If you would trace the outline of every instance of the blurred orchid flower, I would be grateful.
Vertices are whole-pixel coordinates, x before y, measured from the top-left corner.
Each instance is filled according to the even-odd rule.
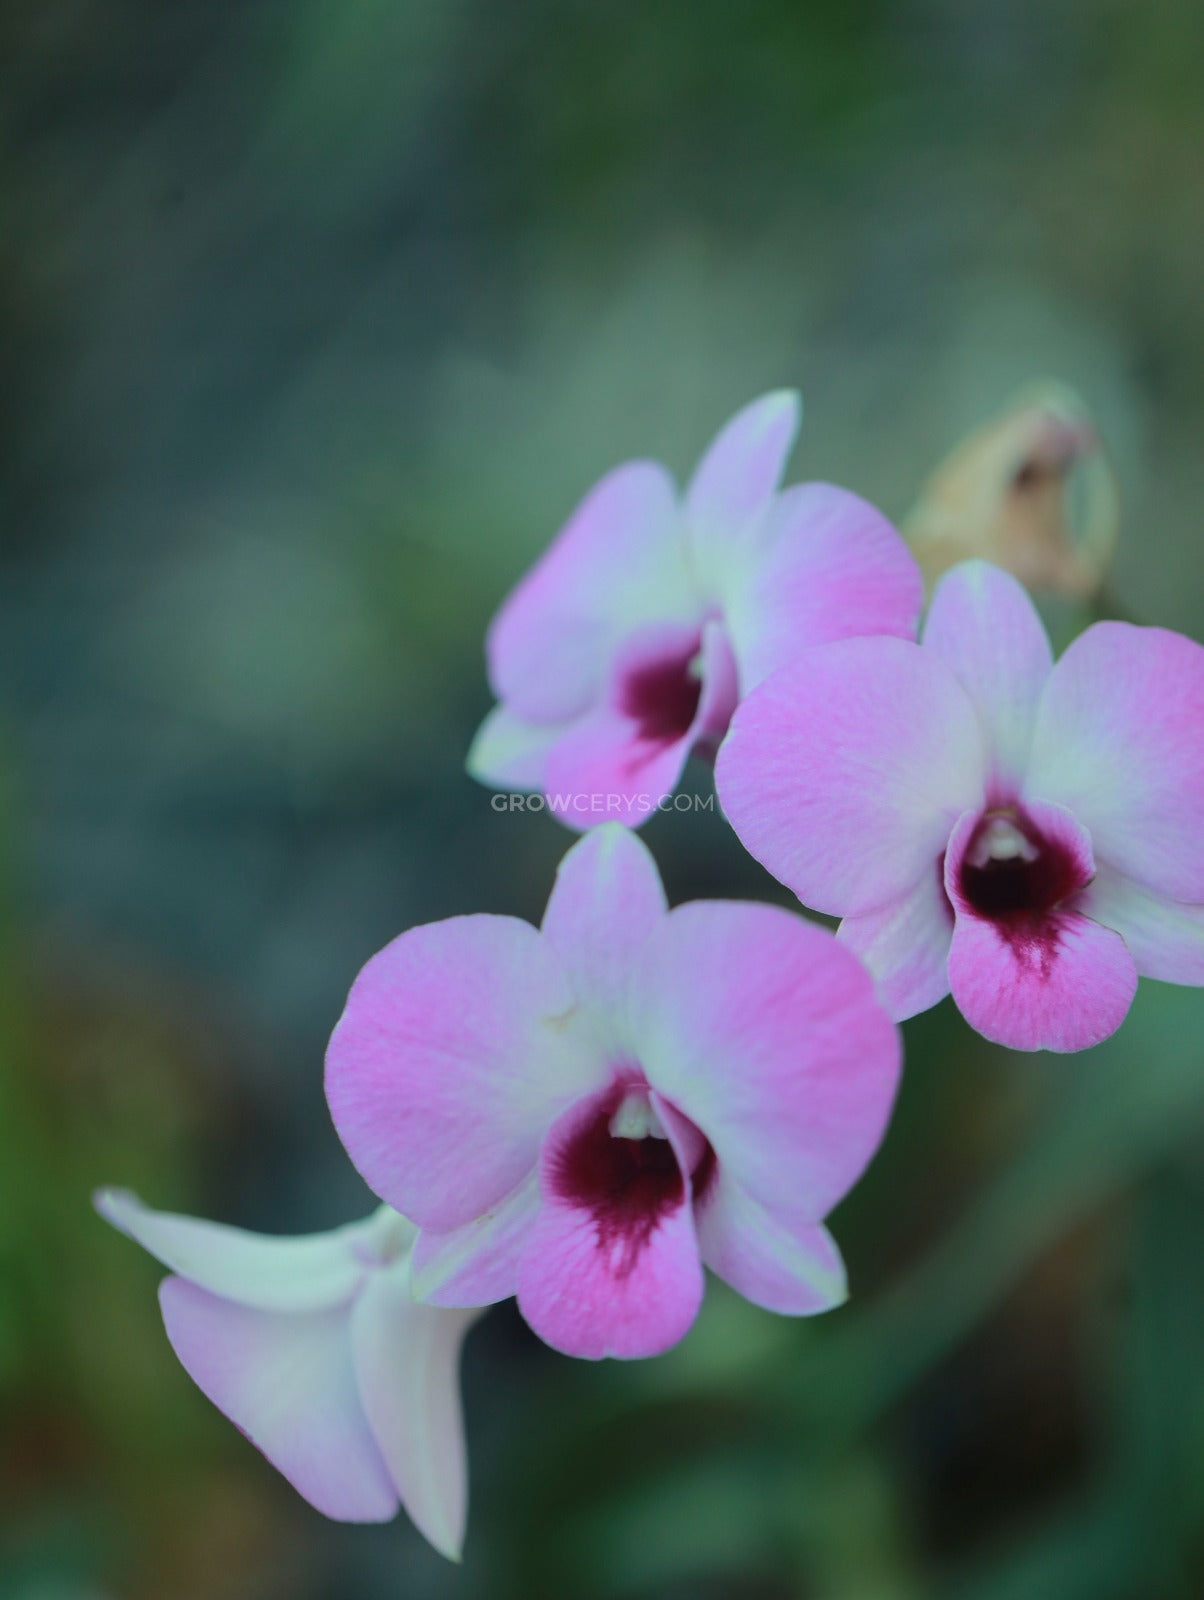
[[[985,562],[957,566],[939,584],[919,644],[871,638],[830,645],[772,677],[741,706],[718,762],[717,783],[726,813],[746,846],[809,906],[843,918],[838,937],[869,964],[892,1015],[901,1019],[928,1008],[950,991],[966,1019],[986,1037],[1017,1049],[1077,1050],[1103,1040],[1121,1025],[1141,975],[1184,984],[1204,985],[1204,647],[1174,632],[1108,621],[1089,627],[1054,665],[1049,640],[1030,598],[1014,578]]]
[[[372,959],[359,976],[328,1048],[327,1094],[338,1132],[370,1186],[420,1223],[413,1270],[422,1297],[446,1305],[484,1304],[517,1293],[520,1311],[543,1340],[569,1355],[640,1357],[662,1352],[686,1334],[702,1301],[704,1263],[747,1298],[776,1312],[799,1315],[826,1310],[845,1298],[844,1265],[821,1220],[859,1176],[883,1136],[898,1080],[900,1043],[862,965],[826,931],[776,907],[700,901],[669,911],[654,861],[636,836],[611,823],[579,842],[562,861],[540,930],[507,916],[465,916],[409,930]]]
[[[171,1347],[200,1389],[317,1510],[338,1521],[385,1522],[403,1505],[422,1534],[444,1555],[458,1560],[467,1516],[467,1472],[457,1372],[462,1338],[479,1313],[438,1309],[418,1303],[411,1292],[410,1260],[415,1228],[386,1206],[361,1222],[310,1236],[280,1239],[148,1208],[129,1192],[105,1188],[94,1197],[98,1212],[173,1271],[160,1286],[160,1304]]]
[[[902,527],[930,584],[961,560],[978,556],[1001,566],[1030,587],[1078,599],[1093,599],[1106,582],[1116,544],[1119,524],[1119,492],[1114,472],[1085,403],[1067,386],[1048,381],[1030,386],[998,417],[966,437],[933,473]]]
[[[690,751],[713,756],[740,696],[805,647],[855,635],[882,633],[913,637],[923,593],[919,570],[899,535],[876,509],[847,491],[821,483],[776,490],[801,417],[798,396],[786,391],[766,395],[737,414],[710,445],[682,497],[665,467],[651,461],[631,461],[610,472],[591,490],[541,559],[513,591],[491,624],[486,644],[490,681],[499,702],[477,734],[468,759],[469,772],[489,786],[595,796],[594,805],[553,807],[567,824],[581,829],[609,818],[637,825],[660,798],[674,791]]]

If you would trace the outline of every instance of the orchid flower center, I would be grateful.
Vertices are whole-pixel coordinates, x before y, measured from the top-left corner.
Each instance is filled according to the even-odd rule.
[[[697,713],[702,691],[702,656],[699,648],[700,640],[696,639],[686,646],[658,659],[648,660],[632,667],[624,677],[619,689],[619,710],[637,724],[637,735],[640,739],[660,744],[673,743],[687,734]]]
[[[554,1194],[574,1206],[591,1214],[600,1247],[616,1251],[616,1274],[629,1275],[662,1219],[686,1202],[687,1184],[674,1147],[643,1083],[619,1083],[596,1101],[593,1114],[576,1129],[556,1155],[549,1174]],[[702,1135],[696,1135],[702,1153],[694,1168],[695,1182],[706,1180],[715,1159]]]
[[[972,836],[961,866],[960,882],[963,895],[978,914],[991,920],[1009,921],[1038,917],[1054,909],[1069,895],[1084,885],[1081,869],[1071,850],[1059,840],[1047,838],[1025,817],[1012,807],[986,813]]]
[[[646,1091],[635,1089],[627,1092],[609,1121],[608,1128],[612,1138],[637,1141],[650,1138],[664,1140],[668,1137]]]

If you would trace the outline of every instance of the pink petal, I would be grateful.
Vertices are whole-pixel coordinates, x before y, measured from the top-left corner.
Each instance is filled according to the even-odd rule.
[[[701,605],[687,573],[676,490],[667,472],[657,463],[637,461],[615,468],[590,491],[544,555],[510,595],[488,631],[487,652],[493,690],[518,716],[536,723],[564,722],[584,712],[602,692],[614,644],[636,626],[651,621],[689,620],[701,616]]]
[[[350,1301],[369,1270],[363,1252],[356,1247],[371,1238],[372,1219],[314,1235],[298,1237],[273,1237],[178,1214],[151,1210],[129,1191],[103,1188],[93,1197],[97,1212],[174,1272],[214,1294],[248,1307],[271,1311],[309,1312],[337,1307]]]
[[[958,918],[948,965],[953,998],[971,1026],[987,1038],[1015,1050],[1078,1051],[1108,1038],[1123,1022],[1136,991],[1137,972],[1122,937],[1076,912],[1060,914],[1051,955],[1045,942],[1028,947],[1009,939],[994,923],[973,918]]]
[[[339,1136],[370,1186],[421,1227],[444,1232],[476,1219],[497,1204],[534,1168],[544,1131],[563,1108],[600,1083],[604,1068],[587,1052],[576,1047],[566,1024],[576,1002],[566,976],[537,930],[515,919],[478,914],[411,929],[370,960],[355,982],[327,1053],[326,1093]]]
[[[810,1315],[831,1309],[847,1299],[847,1285],[843,1261],[827,1230],[816,1224],[783,1222],[753,1199],[721,1168],[695,1215],[703,1262],[746,1299],[782,1315]]]
[[[540,1205],[537,1175],[534,1171],[486,1215],[446,1233],[421,1232],[415,1244],[411,1264],[413,1294],[417,1299],[442,1307],[484,1306],[511,1297],[516,1293],[520,1258]]]
[[[984,561],[972,560],[955,567],[939,582],[924,626],[923,643],[950,667],[978,712],[992,756],[992,780],[1009,798],[1017,792],[1028,763],[1039,700],[1054,663],[1047,633],[1027,592],[1013,576]]]
[[[900,535],[874,507],[850,492],[825,484],[808,484],[784,490],[767,513],[759,559],[726,600],[725,614],[734,640],[744,694],[778,668],[788,663],[809,647],[851,637],[884,634],[913,639],[924,592],[920,569]]]
[[[548,809],[560,821],[579,832],[613,821],[633,829],[641,826],[676,789],[690,751],[691,739],[689,733],[665,743],[651,743],[638,737],[631,721],[606,705],[581,720],[558,744],[549,758],[545,780]]]
[[[881,1140],[900,1074],[900,1039],[874,994],[872,979],[859,962],[826,931],[776,907],[729,902],[694,902],[671,911],[648,940],[633,993],[631,1035],[637,1059],[650,1084],[698,1128],[711,1145],[719,1166],[752,1198],[781,1217],[817,1222],[853,1184]]]
[[[1169,901],[1105,866],[1098,866],[1096,876],[1081,895],[1078,905],[1083,914],[1121,934],[1141,976],[1185,985],[1204,986],[1204,905]]]
[[[953,929],[953,913],[944,889],[942,863],[936,860],[908,894],[880,909],[844,919],[837,930],[837,939],[863,962],[875,979],[880,1000],[892,1018],[899,1022],[934,1006],[949,992],[947,963]]]
[[[403,1505],[415,1525],[436,1550],[454,1561],[459,1559],[467,1516],[467,1465],[459,1381],[459,1360],[463,1337],[480,1312],[440,1310],[417,1304],[410,1293],[405,1270],[375,1273],[354,1308],[351,1323],[351,1347],[362,1406],[377,1446],[387,1465]]]
[[[717,624],[709,622],[701,628],[648,628],[628,642],[617,658],[609,701],[579,722],[554,748],[547,762],[546,787],[549,811],[573,827],[584,830],[610,820],[638,828],[674,792],[691,749],[700,744],[715,745],[725,732],[735,701],[735,672],[725,634]],[[645,680],[645,673],[654,680],[641,716],[626,699],[624,686]],[[688,672],[693,688],[686,681],[687,664],[699,658],[700,673]],[[672,670],[661,683],[656,680],[666,662]],[[657,692],[666,697],[662,721]]]
[[[494,787],[521,790],[539,790],[543,788],[549,752],[568,730],[571,724],[539,724],[524,721],[505,705],[497,705],[486,717],[473,740],[466,762],[468,773],[482,783]]]
[[[708,546],[727,541],[764,506],[776,488],[800,425],[801,407],[797,393],[784,390],[767,394],[742,409],[720,431],[701,460],[687,489],[686,504],[695,551],[705,556]]]
[[[678,1172],[654,1204],[625,1206],[632,1190],[607,1185],[605,1191],[586,1188],[574,1187],[574,1166],[582,1146],[608,1140],[613,1147],[630,1141],[611,1140],[606,1128],[610,1096],[592,1096],[569,1109],[549,1133],[541,1160],[542,1207],[520,1265],[518,1305],[527,1322],[543,1340],[564,1354],[591,1359],[606,1357],[637,1358],[661,1353],[682,1338],[696,1318],[705,1285],[691,1211],[689,1182]],[[666,1157],[676,1164],[672,1149],[666,1149]]]
[[[961,882],[962,861],[982,819],[971,814],[961,818],[950,839],[946,860],[946,889],[957,913],[948,966],[952,996],[970,1025],[990,1040],[1017,1050],[1077,1051],[1103,1041],[1121,1025],[1136,992],[1137,976],[1133,960],[1120,936],[1081,915],[1078,892],[1071,894],[1063,904],[1036,917],[987,918],[977,914],[965,896]],[[1094,870],[1090,839],[1065,808],[1029,802],[1025,809],[1047,845],[1078,859],[1077,879],[1086,884]]]
[[[603,1010],[623,1004],[630,973],[635,969],[642,944],[669,908],[654,860],[645,846],[627,829],[608,823],[574,845],[561,861],[540,929],[569,975],[576,994]]]
[[[297,1314],[240,1307],[174,1276],[160,1286],[160,1300],[168,1336],[176,1355],[204,1394],[241,1430],[306,1500],[330,1518],[355,1522],[384,1522],[395,1514],[398,1501],[392,1480],[363,1413],[354,1370],[346,1309]]]
[[[1093,625],[1072,644],[1055,668],[1041,700],[1025,794],[1060,802],[1090,829],[1097,859],[1170,900],[1204,903],[1204,653],[1203,647],[1171,631],[1109,622]]]
[[[841,641],[808,652],[761,684],[739,707],[717,761],[716,776],[721,804],[745,846],[808,905],[840,917],[882,908],[906,895],[940,856],[957,815],[982,801],[986,761],[982,736],[968,698],[943,663],[913,643],[882,637]]]

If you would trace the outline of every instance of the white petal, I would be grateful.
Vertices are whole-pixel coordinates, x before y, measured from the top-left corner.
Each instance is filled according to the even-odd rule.
[[[167,1334],[178,1358],[200,1388],[313,1506],[333,1519],[358,1522],[385,1521],[395,1514],[398,1502],[393,1483],[364,1414],[353,1366],[348,1312],[344,1308],[299,1314],[251,1309],[225,1300],[180,1278],[170,1277],[161,1285],[160,1298]]]
[[[1196,986],[1204,985],[1204,905],[1175,902],[1157,894],[1104,864],[1098,864],[1096,874],[1079,899],[1078,909],[1090,918],[1119,933],[1130,951],[1140,975],[1164,981]]]
[[[258,1309],[300,1312],[335,1307],[351,1299],[366,1273],[367,1263],[357,1248],[372,1236],[374,1217],[322,1233],[296,1237],[269,1236],[195,1218],[150,1209],[129,1191],[102,1188],[93,1198],[98,1213],[182,1277],[237,1304]]]
[[[411,1295],[406,1269],[375,1273],[357,1302],[350,1323],[355,1370],[365,1413],[403,1504],[418,1529],[441,1554],[459,1560],[467,1513],[467,1465],[458,1371],[462,1337],[481,1312],[435,1308],[417,1303]]]

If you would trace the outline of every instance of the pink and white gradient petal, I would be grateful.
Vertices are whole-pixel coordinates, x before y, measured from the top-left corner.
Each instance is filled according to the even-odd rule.
[[[355,1374],[365,1416],[404,1507],[417,1528],[439,1553],[453,1560],[459,1560],[467,1516],[467,1464],[458,1368],[463,1337],[480,1312],[451,1313],[415,1303],[404,1272],[375,1273],[357,1302],[351,1316],[350,1338]]]
[[[638,828],[676,788],[690,753],[696,746],[713,748],[725,732],[736,698],[735,671],[726,635],[719,624],[710,619],[700,628],[648,628],[628,642],[616,661],[608,702],[581,720],[553,749],[547,762],[546,785],[550,808],[559,819],[580,832],[609,821]],[[694,689],[682,697],[680,721],[668,717],[663,727],[641,722],[624,704],[625,686],[644,669],[657,669],[666,660],[685,672],[688,660]]]
[[[780,480],[801,421],[801,401],[793,390],[774,391],[745,406],[721,429],[698,464],[686,492],[685,502],[690,550],[697,568],[708,577],[721,579],[742,536],[769,501]]]
[[[920,569],[901,536],[880,512],[854,494],[831,485],[816,483],[786,488],[767,511],[757,561],[746,566],[728,598],[725,611],[739,666],[741,689],[745,694],[805,648],[857,636],[890,635],[913,640],[924,593]]]
[[[1087,918],[1078,908],[1078,893],[1070,895],[1064,904],[1043,912],[996,919],[978,915],[961,887],[962,862],[982,819],[969,813],[960,820],[950,839],[946,857],[945,888],[957,913],[948,965],[951,994],[965,1018],[984,1037],[1015,1050],[1069,1052],[1085,1049],[1112,1035],[1124,1020],[1136,991],[1137,975],[1133,959],[1120,935]],[[1094,871],[1091,838],[1064,807],[1029,802],[1025,813],[1039,833],[1045,850],[1062,850],[1076,862],[1078,882],[1086,885]]]
[[[388,1521],[397,1511],[398,1495],[364,1414],[353,1363],[346,1309],[297,1314],[238,1306],[178,1277],[168,1277],[159,1289],[167,1335],[178,1358],[203,1393],[240,1429],[307,1501],[327,1516],[347,1522]]]
[[[520,790],[538,790],[543,787],[549,752],[570,728],[572,723],[543,724],[524,721],[505,705],[497,705],[484,719],[473,740],[466,763],[469,774],[483,784]]]
[[[418,1300],[442,1307],[485,1306],[508,1298],[516,1294],[519,1262],[540,1205],[537,1171],[533,1170],[514,1190],[487,1214],[447,1233],[420,1231],[414,1247],[411,1266],[413,1293]]]
[[[899,1035],[876,998],[869,972],[825,931],[778,907],[731,902],[693,902],[672,911],[649,938],[633,988],[633,1038],[648,1081],[709,1139],[719,1163],[749,1196],[783,1218],[818,1222],[860,1175],[881,1140],[892,1106],[900,1069]]]
[[[542,1207],[524,1251],[519,1274],[518,1303],[521,1313],[541,1339],[562,1353],[586,1359],[636,1359],[659,1354],[679,1341],[692,1325],[703,1299],[704,1279],[693,1222],[688,1179],[679,1173],[677,1197],[652,1216],[636,1216],[610,1224],[605,1216],[566,1195],[558,1171],[572,1147],[599,1115],[600,1096],[594,1096],[569,1109],[549,1131],[541,1161]]]
[[[947,964],[953,929],[953,914],[944,889],[941,862],[937,859],[908,893],[885,907],[842,920],[835,937],[864,963],[875,979],[879,997],[894,1021],[903,1021],[936,1005],[949,991]]]
[[[817,1224],[785,1223],[749,1196],[720,1165],[704,1199],[696,1207],[695,1218],[703,1262],[736,1291],[757,1305],[783,1315],[813,1315],[833,1308],[847,1299],[847,1283],[843,1260],[827,1229]]]
[[[554,817],[579,833],[611,821],[632,829],[640,826],[655,812],[659,803],[676,789],[690,752],[691,737],[688,732],[668,742],[641,740],[632,721],[610,706],[604,706],[582,719],[556,746],[549,757],[544,788]]]
[[[1074,641],[1058,662],[1042,696],[1024,794],[1056,801],[1069,808],[1090,829],[1097,859],[1158,894],[1191,904],[1204,900],[1204,647],[1167,630],[1109,622],[1095,624]]]
[[[1077,907],[1088,917],[1120,933],[1133,958],[1139,975],[1168,982],[1196,986],[1204,985],[1204,904],[1189,904],[1164,898],[1105,865],[1099,865],[1094,879],[1081,894]]]
[[[93,1201],[99,1214],[176,1273],[213,1294],[263,1311],[308,1312],[338,1307],[350,1302],[369,1270],[366,1256],[355,1247],[371,1239],[372,1220],[302,1237],[274,1237],[182,1215],[150,1209],[130,1191],[108,1188],[97,1191]]]
[[[575,993],[601,1011],[613,1013],[624,1006],[629,975],[637,963],[640,948],[669,908],[655,862],[647,848],[627,829],[607,823],[576,843],[561,860],[541,925],[542,936],[553,947],[569,975]]]
[[[652,621],[695,620],[701,613],[685,562],[677,492],[671,476],[657,462],[633,461],[612,470],[587,494],[544,555],[514,589],[491,624],[485,646],[493,691],[518,717],[537,723],[565,722],[585,712],[603,691],[613,645],[636,626]]]
[[[983,802],[987,752],[970,700],[944,664],[917,646],[896,638],[844,640],[808,651],[760,685],[738,708],[716,764],[718,795],[730,821],[748,850],[809,906],[843,918],[878,909],[904,897],[940,855],[958,814]]]
[[[566,974],[538,932],[518,919],[476,914],[418,927],[400,936],[368,962],[355,982],[326,1054],[326,1094],[339,1136],[370,1187],[421,1227],[444,1232],[470,1222],[498,1204],[534,1168],[544,1130],[560,1110],[598,1085],[603,1068],[588,1052],[577,1048],[565,1024],[577,1003]]]
[[[981,721],[992,756],[991,782],[1010,796],[1017,792],[1027,767],[1039,701],[1054,664],[1046,630],[1026,590],[1013,576],[984,561],[973,559],[951,569],[938,584],[924,626],[922,644],[949,667],[970,698]]]

